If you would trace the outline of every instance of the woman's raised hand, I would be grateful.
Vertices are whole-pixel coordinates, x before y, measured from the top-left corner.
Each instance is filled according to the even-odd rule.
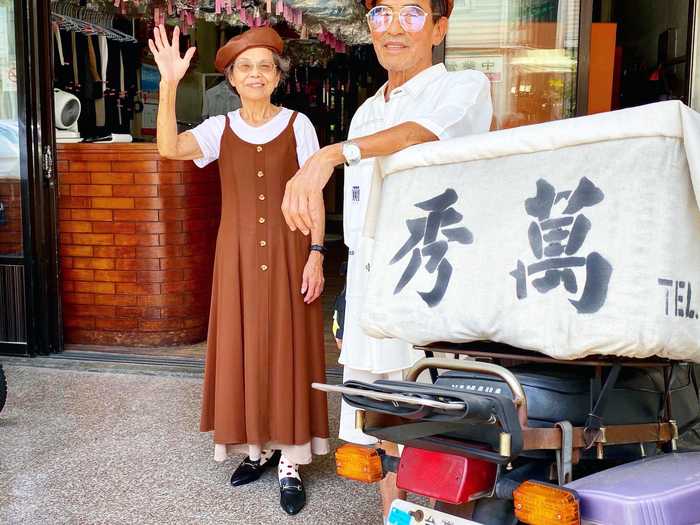
[[[179,27],[176,26],[173,32],[172,42],[169,42],[166,30],[164,24],[154,28],[154,33],[153,38],[148,41],[149,47],[155,58],[156,63],[159,69],[162,81],[171,82],[179,82],[185,75],[189,67],[192,57],[196,51],[196,47],[190,47],[182,58],[180,54],[180,45],[179,41],[180,33]]]

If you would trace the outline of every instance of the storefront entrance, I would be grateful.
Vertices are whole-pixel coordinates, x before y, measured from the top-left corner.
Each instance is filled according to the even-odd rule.
[[[55,220],[55,175],[52,158],[52,133],[41,132],[51,128],[50,103],[47,95],[51,87],[47,75],[38,74],[47,65],[41,51],[46,43],[43,39],[47,22],[45,15],[47,6],[17,0],[0,2],[0,353],[19,355],[46,354],[60,350],[59,302],[57,280]],[[47,99],[50,106],[43,105]]]
[[[195,359],[204,358],[213,241],[218,221],[217,171],[160,159],[154,143],[159,78],[145,44],[155,22],[167,19],[185,28],[181,46],[198,45],[198,55],[177,99],[180,131],[189,129],[211,114],[204,104],[206,94],[215,92],[223,78],[213,70],[213,58],[219,46],[244,28],[270,17],[284,37],[295,67],[277,94],[277,103],[308,114],[315,126],[322,146],[345,139],[353,113],[386,79],[362,33],[364,11],[353,1],[334,0],[335,11],[322,2],[275,1],[274,14],[267,16],[269,1],[243,1],[241,11],[215,13],[214,2],[189,2],[199,7],[170,13],[165,2],[38,1],[0,8],[0,87],[0,120],[19,146],[13,152],[14,166],[0,175],[0,349],[26,354],[61,351],[63,332],[67,350]],[[447,41],[434,55],[450,69],[478,68],[491,79],[495,111],[493,130],[572,117],[670,98],[700,102],[697,43],[693,46],[693,7],[689,0],[673,0],[671,8],[624,0],[468,0],[456,2]],[[339,271],[346,254],[342,239],[342,169],[326,190],[330,255],[326,265],[326,320],[329,325],[334,296],[344,285]],[[29,68],[26,58],[33,49],[44,49],[43,71],[53,71],[53,84]],[[44,151],[54,155],[57,179],[47,179],[42,164]],[[59,120],[52,112],[52,88],[58,88]],[[15,60],[20,76],[15,88],[9,78]],[[17,31],[16,45],[2,29],[6,26]],[[57,133],[60,144],[53,149],[53,132],[40,134],[39,127]],[[46,96],[42,106],[33,100],[33,92]],[[55,242],[55,222],[60,232],[60,242]],[[55,256],[59,252],[61,282]],[[334,346],[327,329],[327,347]],[[76,114],[73,99],[81,103]]]

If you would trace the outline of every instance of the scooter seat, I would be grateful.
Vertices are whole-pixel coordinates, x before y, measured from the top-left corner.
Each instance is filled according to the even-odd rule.
[[[527,400],[529,427],[547,427],[559,421],[569,421],[575,426],[584,426],[592,405],[591,385],[595,370],[592,366],[526,364],[510,368],[523,386]],[[623,367],[614,389],[610,392],[605,409],[602,414],[603,425],[620,425],[649,423],[658,421],[662,418],[664,409],[664,387],[663,370],[659,368],[641,368]],[[671,385],[672,417],[681,427],[697,418],[700,413],[700,403],[691,366],[680,364],[675,367],[674,377]],[[435,385],[463,391],[486,392],[512,397],[512,393],[506,383],[486,374],[456,371],[450,371],[439,375]]]

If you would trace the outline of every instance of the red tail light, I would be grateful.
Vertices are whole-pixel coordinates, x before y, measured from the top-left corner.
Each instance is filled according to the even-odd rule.
[[[442,501],[451,504],[462,504],[468,501],[471,496],[492,490],[496,475],[496,465],[483,460],[466,458],[445,453],[406,447],[401,456],[397,479],[397,486],[402,489]]]

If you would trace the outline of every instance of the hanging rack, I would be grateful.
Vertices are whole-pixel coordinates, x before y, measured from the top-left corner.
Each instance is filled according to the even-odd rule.
[[[122,32],[112,27],[114,19],[113,15],[106,15],[94,10],[90,10],[85,7],[80,6],[71,2],[60,1],[56,1],[51,4],[52,14],[52,19],[60,25],[63,29],[74,32],[79,32],[90,35],[102,35],[112,40],[120,42],[137,43],[138,41],[132,36]]]

